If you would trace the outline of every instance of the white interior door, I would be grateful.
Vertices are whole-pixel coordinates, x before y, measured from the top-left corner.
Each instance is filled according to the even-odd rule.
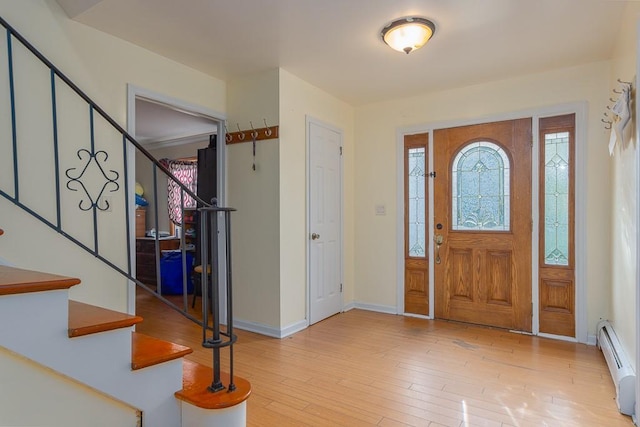
[[[309,216],[308,239],[309,267],[309,324],[315,323],[337,313],[342,310],[342,253],[341,223],[342,201],[341,190],[342,186],[341,157],[342,134],[338,131],[320,123],[307,119],[307,130],[309,161],[309,197],[308,208]]]

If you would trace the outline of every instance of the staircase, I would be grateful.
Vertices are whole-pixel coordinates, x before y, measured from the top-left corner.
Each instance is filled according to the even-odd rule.
[[[76,381],[97,391],[116,401],[134,408],[137,414],[130,425],[149,427],[158,426],[174,427],[179,426],[245,426],[246,400],[250,393],[250,383],[235,377],[236,390],[213,394],[207,390],[212,374],[211,368],[182,358],[192,352],[190,348],[153,338],[133,331],[134,326],[143,320],[140,316],[129,315],[67,299],[69,289],[81,282],[77,279],[0,265],[0,349],[23,357],[58,374]],[[13,413],[12,408],[0,403],[0,425],[23,425],[32,415]],[[63,424],[49,418],[47,425],[74,426],[67,421]],[[101,414],[95,414],[95,426],[100,425]],[[76,425],[87,425],[85,420]]]
[[[28,268],[43,260],[53,261],[40,269],[52,271],[56,262],[63,263],[81,277],[95,277],[90,294],[98,301],[104,292],[114,296],[133,283],[202,327],[203,346],[212,350],[212,369],[183,359],[192,349],[138,334],[133,327],[143,319],[68,299],[70,288],[79,284],[79,279],[3,266],[0,260],[0,425],[92,426],[197,427],[216,426],[233,427],[246,425],[246,400],[251,392],[249,382],[233,374],[233,332],[230,233],[222,233],[228,240],[218,242],[219,229],[228,230],[230,208],[219,207],[201,199],[174,176],[112,118],[0,16],[0,27],[4,27],[6,48],[0,52],[0,86],[7,88],[0,100],[0,110],[10,123],[2,128],[0,165],[0,201],[4,206],[3,226],[16,230],[34,226],[45,230],[37,248],[23,248],[16,239],[10,251]],[[212,271],[228,271],[222,280],[218,274],[202,275],[202,319],[188,313],[185,284],[182,309],[135,275],[135,252],[132,248],[134,199],[133,180],[128,174],[137,155],[153,169],[155,192],[170,179],[181,189],[181,198],[190,197],[198,203],[203,251],[199,265],[211,265]],[[73,397],[63,411],[48,404],[68,393],[72,396],[91,394],[87,404],[102,408],[90,420],[68,417],[68,411],[94,415]],[[221,320],[219,306],[221,286],[227,291],[227,316]],[[183,286],[187,281],[186,243],[181,237]],[[228,374],[221,372],[220,350],[229,351]],[[111,412],[122,413],[122,421],[104,421]],[[226,269],[218,269],[222,255],[226,254]],[[160,259],[159,239],[155,238],[156,260]],[[219,122],[217,135],[224,141],[224,129]],[[157,280],[161,283],[161,267],[157,260]],[[34,408],[48,408],[40,418]],[[154,215],[158,224],[158,207],[156,203]],[[215,309],[207,307],[210,298]],[[58,257],[47,258],[54,251]],[[121,281],[115,284],[111,275]],[[226,330],[219,329],[226,322]]]

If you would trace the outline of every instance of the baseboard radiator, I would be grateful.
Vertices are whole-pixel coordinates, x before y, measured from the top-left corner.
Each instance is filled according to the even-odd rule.
[[[616,390],[616,400],[620,413],[627,415],[634,416],[635,398],[635,383],[636,377],[629,360],[621,345],[611,324],[607,321],[600,321],[597,327],[597,342],[598,346],[602,351],[610,371]]]

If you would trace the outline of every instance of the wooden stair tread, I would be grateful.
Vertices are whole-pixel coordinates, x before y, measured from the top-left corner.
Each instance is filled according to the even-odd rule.
[[[75,337],[112,330],[129,327],[141,322],[142,317],[119,312],[76,301],[69,300],[69,314],[68,333],[69,337]]]
[[[0,266],[0,295],[6,295],[46,291],[67,289],[80,283],[80,279],[47,273],[28,270],[7,266]]]
[[[212,368],[185,359],[183,362],[183,389],[175,393],[176,398],[180,399],[193,405],[205,409],[220,409],[232,407],[241,403],[247,399],[251,392],[251,385],[248,381],[238,376],[234,376],[234,382],[236,389],[230,393],[227,389],[212,393],[208,389],[212,382],[213,376],[213,372]],[[227,386],[229,383],[229,374],[225,373],[221,373],[221,381]]]
[[[132,361],[131,365],[133,370],[141,369],[150,366],[177,359],[193,352],[191,348],[159,339],[133,331],[132,338]]]

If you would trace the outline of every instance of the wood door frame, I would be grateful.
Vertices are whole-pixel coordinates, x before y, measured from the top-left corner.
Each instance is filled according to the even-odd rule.
[[[305,220],[306,224],[306,234],[305,232],[306,243],[305,247],[306,253],[305,260],[306,258],[306,299],[305,320],[307,328],[310,324],[311,288],[311,271],[310,267],[311,259],[310,248],[311,240],[309,239],[311,218],[310,214],[311,200],[310,196],[311,192],[310,167],[311,163],[310,150],[310,124],[314,124],[333,131],[339,134],[340,138],[340,146],[343,150],[344,144],[344,131],[340,128],[309,115],[305,115],[305,122],[306,178],[305,190],[306,194],[306,216]],[[344,157],[341,153],[339,169],[340,177],[339,183],[340,193],[339,199],[340,203],[340,219],[339,229],[340,237],[339,247],[340,251],[339,262],[339,266],[340,280],[343,287],[340,297],[342,309],[344,310],[344,255],[345,253],[344,244]]]
[[[588,106],[586,102],[579,102],[534,109],[517,111],[465,120],[454,120],[430,123],[409,127],[398,128],[396,132],[396,158],[397,178],[396,205],[397,209],[396,226],[397,233],[396,252],[397,268],[396,272],[397,294],[396,314],[404,314],[404,138],[404,134],[429,133],[429,170],[433,170],[433,130],[532,117],[533,150],[532,157],[532,165],[539,165],[539,118],[574,113],[576,118],[575,127],[576,148],[575,153],[576,172],[575,179],[575,232],[576,262],[575,281],[576,338],[572,338],[549,335],[539,332],[539,280],[537,268],[538,264],[539,226],[539,168],[532,167],[532,217],[534,225],[532,239],[532,301],[533,305],[532,334],[571,341],[595,344],[595,336],[588,336],[586,273],[587,252],[586,243],[586,155],[587,149],[585,145],[586,137]],[[429,270],[429,318],[434,318],[434,293],[433,244],[429,248],[430,265]],[[432,242],[434,225],[433,220],[433,180],[429,180],[428,242]]]

